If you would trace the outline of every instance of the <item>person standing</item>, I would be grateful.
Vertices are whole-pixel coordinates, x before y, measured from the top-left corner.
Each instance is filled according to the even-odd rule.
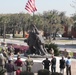
[[[52,73],[55,72],[56,72],[56,60],[55,56],[52,56],[51,65],[51,69]]]
[[[60,73],[62,73],[64,75],[64,71],[65,65],[66,64],[65,61],[64,57],[62,55],[62,60],[61,58],[59,63],[60,65]]]
[[[20,54],[19,56],[18,54],[17,59],[14,63],[16,66],[18,70],[19,67],[22,72],[22,67],[23,63],[21,59],[20,58]]]
[[[48,60],[47,56],[46,59],[42,61],[43,66],[44,64],[44,69],[50,70],[49,69],[49,67],[51,63],[50,60]]]
[[[4,54],[0,53],[0,68],[1,66],[4,70],[4,67],[6,63],[7,60],[6,59],[3,55]]]
[[[25,60],[26,70],[27,71],[31,72],[32,67],[34,63],[32,59],[31,59],[29,55],[28,58]]]
[[[11,45],[9,49],[10,53],[14,53],[15,51],[14,47]]]
[[[20,75],[21,71],[19,67],[16,71],[16,75]]]
[[[54,55],[54,49],[52,47],[49,51],[52,56]]]
[[[14,65],[10,59],[7,64],[6,62],[6,64],[5,67],[7,71],[7,75],[14,75]]]
[[[6,50],[2,49],[3,56],[7,59],[8,59],[8,52]]]
[[[64,53],[65,58],[67,58],[68,54],[67,49],[64,49],[63,55]]]
[[[14,56],[13,53],[9,53],[8,56],[8,61],[11,60],[13,61]]]
[[[66,75],[71,75],[71,62],[70,55],[66,61]]]

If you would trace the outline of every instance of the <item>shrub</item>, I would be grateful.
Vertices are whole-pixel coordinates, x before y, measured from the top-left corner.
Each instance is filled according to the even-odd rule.
[[[23,71],[22,71],[20,75],[34,75],[34,73],[33,72]]]
[[[49,71],[46,69],[42,69],[38,71],[38,75],[50,75],[50,71]]]
[[[48,44],[45,44],[45,48],[47,49],[48,53],[50,49],[53,48],[54,52],[54,55],[57,56],[59,55],[59,51],[58,46],[59,45],[52,43]]]

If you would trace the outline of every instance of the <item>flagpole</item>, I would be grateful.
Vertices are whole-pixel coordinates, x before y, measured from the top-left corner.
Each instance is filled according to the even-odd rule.
[[[35,24],[34,21],[34,11],[33,14],[33,26]]]

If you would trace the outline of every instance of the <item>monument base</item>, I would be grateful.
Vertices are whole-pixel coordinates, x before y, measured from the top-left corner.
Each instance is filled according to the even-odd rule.
[[[53,55],[49,54],[43,55],[31,54],[25,55],[25,54],[23,55],[27,57],[28,56],[30,56],[32,58],[46,58],[47,57],[49,58]]]

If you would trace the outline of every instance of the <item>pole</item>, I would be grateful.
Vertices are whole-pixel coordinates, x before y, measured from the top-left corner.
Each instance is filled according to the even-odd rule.
[[[33,13],[33,26],[34,24],[34,11]]]
[[[25,27],[23,22],[23,38],[25,38]]]
[[[5,42],[5,36],[6,26],[4,22],[4,27],[3,38],[3,42]]]

